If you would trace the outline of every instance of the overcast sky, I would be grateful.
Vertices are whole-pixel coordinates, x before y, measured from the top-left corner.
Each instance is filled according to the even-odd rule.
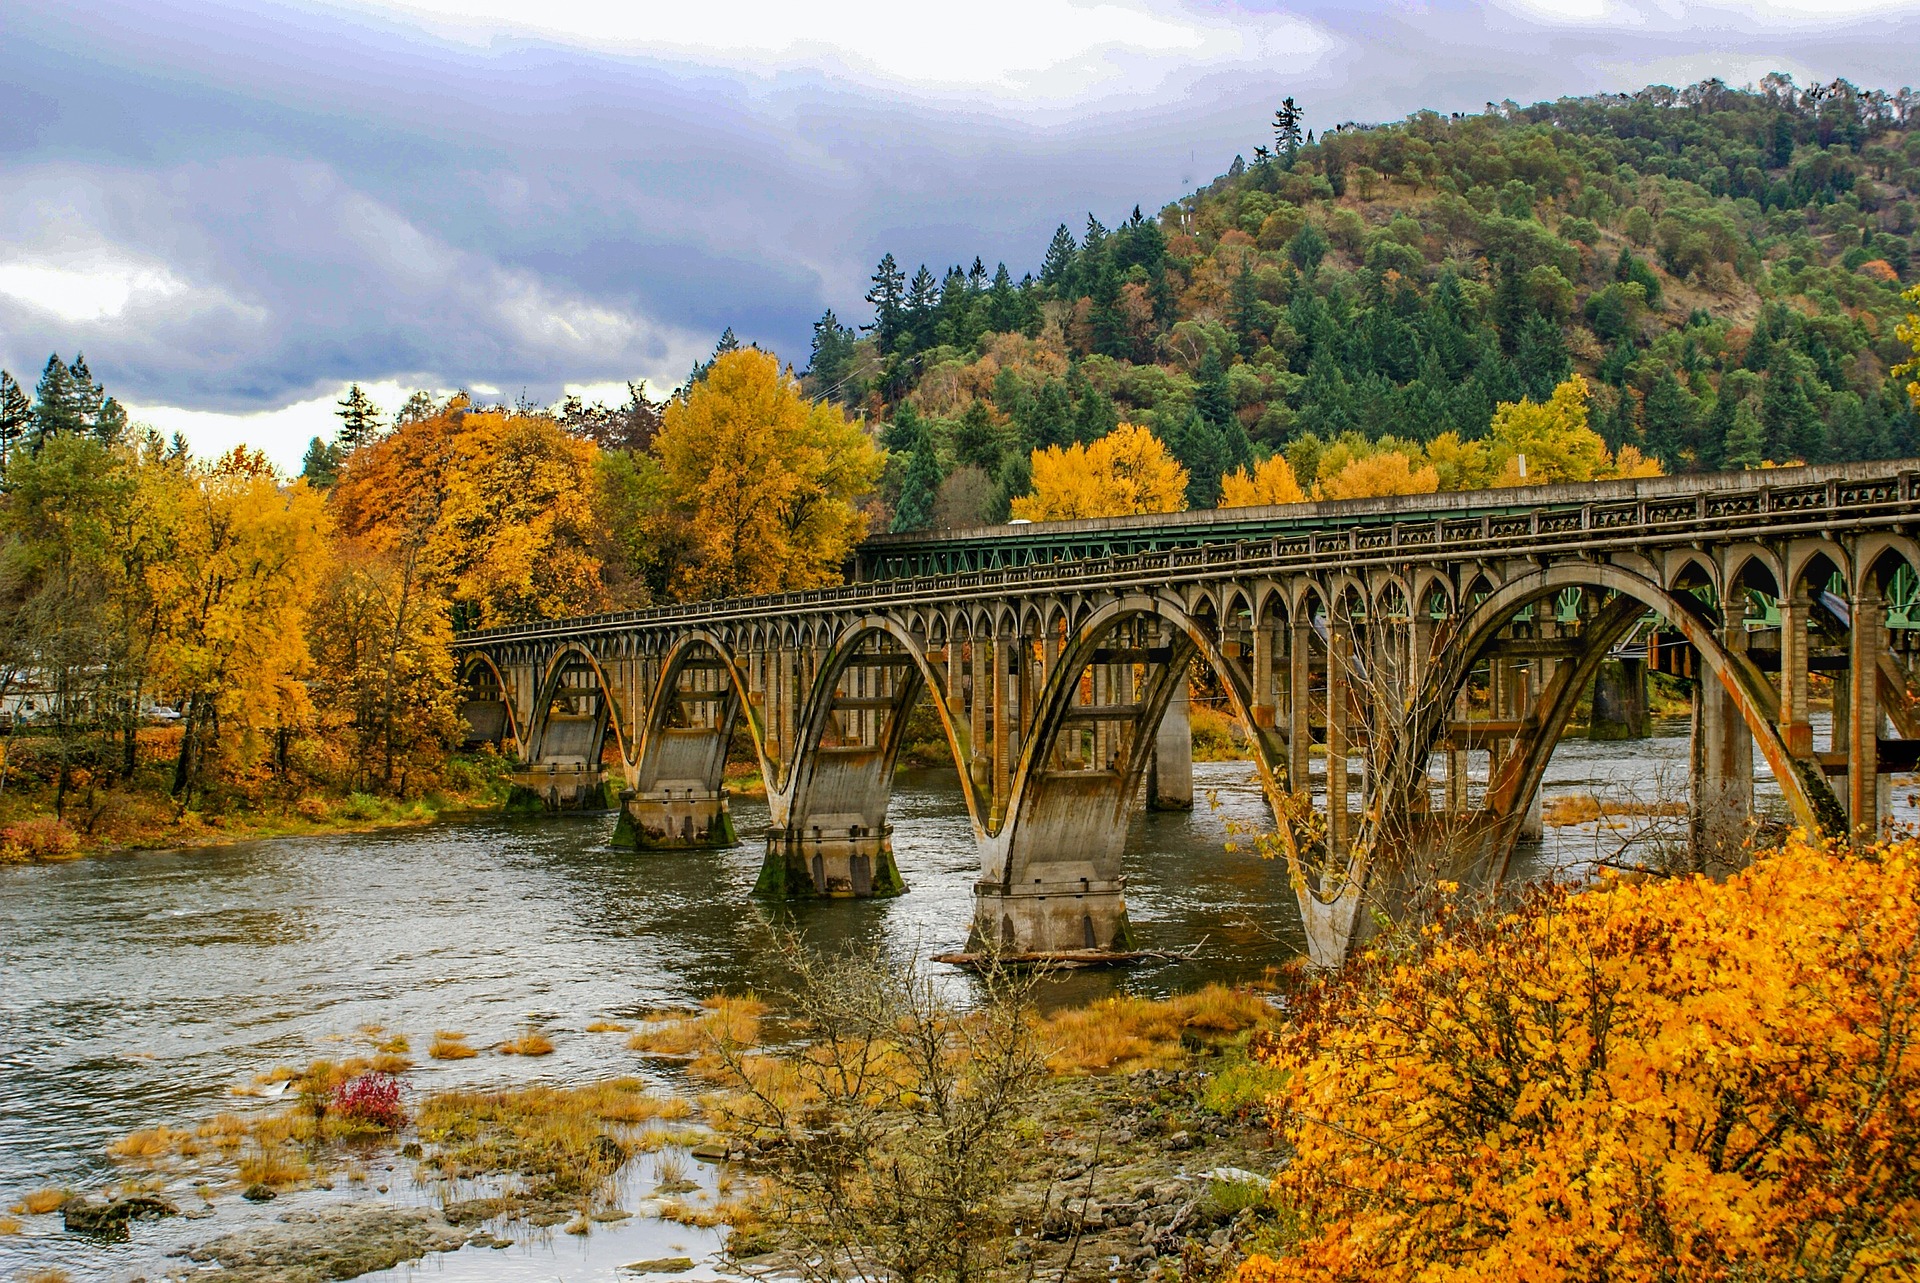
[[[5,0],[0,5],[0,362],[30,387],[49,352],[75,353],[143,420],[185,432],[202,453],[246,439],[292,468],[349,379],[365,383],[388,411],[413,387],[472,389],[547,402],[571,386],[604,394],[633,377],[670,389],[726,326],[803,366],[809,326],[826,307],[859,321],[871,265],[888,250],[911,266],[1005,260],[1017,276],[1035,268],[1055,225],[1155,210],[1266,140],[1273,106],[1293,94],[1314,126],[1403,115],[1719,77],[1740,85],[1778,68],[1806,83],[1841,76],[1889,90],[1916,78],[1920,0],[1784,0],[1720,5],[1668,0],[1189,0],[971,0],[966,5],[628,0]]]

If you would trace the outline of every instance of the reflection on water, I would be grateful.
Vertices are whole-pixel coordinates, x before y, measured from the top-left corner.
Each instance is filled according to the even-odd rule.
[[[751,799],[735,805],[743,845],[730,851],[638,854],[609,850],[611,817],[518,821],[478,818],[383,834],[288,839],[193,852],[98,858],[54,867],[0,869],[0,961],[0,1198],[42,1185],[99,1183],[109,1170],[104,1146],[132,1129],[232,1108],[229,1087],[273,1066],[345,1054],[342,1036],[371,1023],[409,1034],[419,1055],[433,1029],[462,1029],[483,1047],[539,1020],[559,1050],[537,1062],[491,1055],[446,1064],[420,1058],[414,1087],[613,1075],[643,1068],[618,1037],[583,1033],[594,1018],[629,1016],[722,990],[770,989],[782,980],[765,947],[769,912],[780,912],[817,942],[856,941],[921,956],[964,946],[977,864],[964,807],[950,771],[903,777],[891,807],[899,865],[911,890],[895,900],[810,903],[776,910],[751,898],[767,811]],[[1117,988],[1149,994],[1258,975],[1299,952],[1298,921],[1282,866],[1223,850],[1230,819],[1258,825],[1269,820],[1247,763],[1197,765],[1195,813],[1138,816],[1129,840],[1127,903],[1140,940],[1155,948],[1201,947],[1193,960],[1058,978],[1048,1000],[1077,1002]],[[1553,761],[1548,792],[1685,793],[1687,743],[1682,733],[1635,744],[1564,743]],[[1590,858],[1604,833],[1562,829],[1522,854],[1517,874],[1535,877]],[[85,1251],[89,1266],[129,1271],[187,1231],[176,1222],[138,1229],[133,1246]],[[27,1260],[73,1264],[54,1240],[0,1237],[0,1275]],[[581,1277],[555,1263],[590,1249],[560,1242],[541,1258],[542,1277]]]

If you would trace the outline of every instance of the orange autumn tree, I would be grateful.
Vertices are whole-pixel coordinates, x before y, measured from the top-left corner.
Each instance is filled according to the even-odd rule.
[[[867,530],[867,518],[852,502],[870,491],[880,475],[885,457],[860,426],[830,401],[811,402],[771,354],[751,347],[720,354],[688,393],[668,406],[653,447],[662,472],[666,500],[679,520],[685,552],[671,576],[673,589],[684,597],[711,598],[812,587],[837,582],[844,559]]]
[[[1399,450],[1387,450],[1353,459],[1331,475],[1324,475],[1315,488],[1316,498],[1331,500],[1370,498],[1433,493],[1439,489],[1439,477],[1436,469]]]
[[[1258,464],[1250,473],[1244,467],[1222,477],[1222,492],[1218,507],[1231,508],[1302,503],[1306,497],[1289,462],[1284,456],[1275,455]]]
[[[606,605],[600,554],[603,536],[596,505],[599,494],[598,448],[569,434],[548,416],[469,411],[459,403],[431,417],[407,422],[350,455],[328,502],[340,535],[404,568],[411,562],[427,589],[446,598],[462,625],[485,626],[586,613]]]
[[[1012,516],[1033,521],[1079,519],[1183,511],[1189,475],[1148,428],[1124,422],[1104,436],[1084,446],[1077,444],[1034,451],[1031,456],[1033,493],[1012,500]]]
[[[1295,1021],[1255,1049],[1286,1081],[1272,1105],[1294,1157],[1274,1180],[1273,1198],[1300,1218],[1290,1244],[1241,1266],[1234,1283],[1458,1283],[1486,1279],[1638,1281],[1913,1278],[1920,1259],[1920,843],[1908,840],[1857,855],[1796,840],[1722,884],[1702,879],[1538,892],[1523,909],[1490,918],[1442,912],[1438,925],[1372,953],[1304,1000]]]

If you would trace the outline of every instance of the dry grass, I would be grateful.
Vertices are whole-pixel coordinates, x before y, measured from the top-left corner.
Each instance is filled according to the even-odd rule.
[[[568,1235],[585,1236],[591,1233],[592,1223],[588,1216],[582,1213],[576,1213],[573,1219],[566,1224],[564,1230]]]
[[[711,1228],[728,1222],[726,1216],[717,1208],[695,1206],[679,1199],[669,1198],[661,1201],[660,1220],[701,1228]]]
[[[57,1267],[28,1268],[15,1276],[17,1283],[73,1283],[73,1276],[63,1268]]]
[[[1562,795],[1544,803],[1542,813],[1543,824],[1558,827],[1597,822],[1607,818],[1624,817],[1676,816],[1686,815],[1687,805],[1683,802],[1645,802],[1633,800],[1604,800],[1589,794]]]
[[[472,1058],[478,1054],[476,1050],[466,1043],[466,1034],[456,1031],[441,1030],[436,1032],[429,1047],[428,1054],[431,1059],[440,1060],[454,1060]]]
[[[530,1027],[517,1038],[508,1040],[500,1044],[498,1049],[502,1054],[535,1057],[551,1054],[554,1050],[554,1045],[541,1031]]]
[[[397,1034],[378,1043],[376,1049],[379,1053],[390,1054],[404,1054],[410,1052],[410,1041],[404,1034]]]
[[[380,1052],[370,1059],[371,1070],[397,1076],[411,1070],[415,1063],[406,1055],[389,1052]]]
[[[596,1020],[585,1025],[585,1032],[592,1033],[619,1032],[628,1032],[630,1027],[624,1023],[608,1020]]]
[[[1191,993],[1160,1000],[1125,997],[1109,998],[1088,1007],[1058,1012],[1042,1020],[1041,1041],[1049,1048],[1048,1067],[1060,1074],[1111,1073],[1172,1064],[1183,1055],[1183,1041],[1189,1037],[1222,1039],[1271,1019],[1274,1009],[1258,994],[1214,984]]]
[[[10,1217],[0,1216],[0,1236],[14,1235],[20,1233],[23,1228],[23,1223],[17,1219]]]
[[[630,1150],[649,1147],[642,1142],[658,1133],[649,1131],[625,1141],[608,1131],[634,1122],[685,1114],[685,1102],[653,1098],[638,1080],[627,1078],[575,1088],[536,1086],[497,1092],[453,1091],[429,1096],[419,1107],[415,1124],[422,1141],[437,1148],[429,1162],[448,1178],[465,1179],[497,1173],[517,1173],[532,1179],[536,1185],[563,1197],[590,1196],[621,1166]]]
[[[36,1215],[46,1214],[57,1210],[72,1196],[70,1191],[57,1188],[45,1188],[27,1193],[11,1210],[17,1214]]]
[[[740,1047],[755,1045],[759,1040],[759,1021],[768,1011],[767,1005],[751,995],[729,996],[716,994],[703,1001],[700,1011],[655,1013],[646,1018],[649,1026],[629,1039],[629,1049],[651,1055],[683,1057],[709,1053],[718,1045]]]
[[[237,1178],[249,1185],[285,1186],[306,1179],[310,1173],[309,1166],[304,1158],[279,1143],[256,1143],[237,1163]]]
[[[172,1129],[163,1125],[134,1132],[109,1146],[108,1152],[113,1157],[125,1160],[153,1159],[176,1153],[188,1156],[198,1151],[192,1132]]]

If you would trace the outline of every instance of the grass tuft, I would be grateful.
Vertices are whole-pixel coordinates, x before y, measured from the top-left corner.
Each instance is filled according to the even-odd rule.
[[[27,1193],[12,1209],[16,1214],[41,1215],[56,1211],[72,1197],[70,1190],[56,1188],[45,1188]]]
[[[751,995],[731,996],[716,994],[703,1001],[700,1011],[654,1013],[647,1018],[648,1027],[635,1034],[629,1041],[629,1049],[651,1055],[684,1057],[710,1052],[720,1044],[741,1047],[756,1045],[760,1036],[759,1021],[768,1011],[767,1005]]]
[[[586,1025],[585,1032],[592,1033],[615,1032],[628,1032],[630,1027],[624,1023],[608,1020],[596,1020]]]
[[[436,1032],[429,1047],[428,1054],[431,1059],[440,1060],[455,1060],[475,1057],[479,1053],[466,1042],[466,1036],[463,1032],[442,1030]]]
[[[541,1031],[530,1027],[518,1038],[505,1041],[498,1046],[501,1054],[535,1057],[551,1054],[554,1050],[554,1045]]]

